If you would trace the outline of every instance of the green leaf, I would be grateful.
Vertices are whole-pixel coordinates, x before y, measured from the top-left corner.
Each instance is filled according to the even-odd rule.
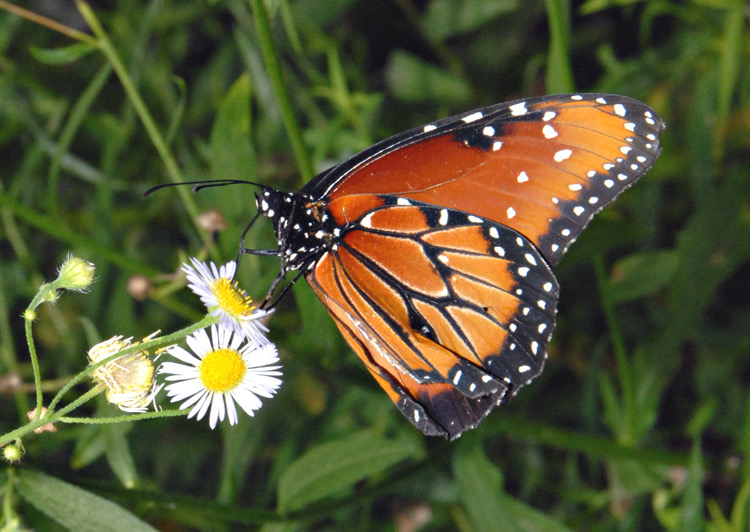
[[[212,154],[210,171],[212,179],[253,179],[256,173],[256,158],[251,140],[251,115],[250,111],[251,91],[251,84],[249,75],[243,73],[232,86],[221,103],[212,129],[210,141]]]
[[[115,474],[122,484],[129,489],[138,486],[138,476],[136,468],[128,443],[126,436],[129,431],[133,428],[131,423],[108,424],[103,429],[106,445],[105,451],[108,463]]]
[[[386,470],[394,464],[406,459],[419,457],[423,452],[420,438],[392,440],[374,436],[368,432],[361,432],[352,436],[318,445],[293,462],[280,478],[278,489],[278,507],[281,512],[287,512],[299,509],[311,503],[340,493],[362,480],[373,476]]]
[[[613,268],[612,281],[610,282],[608,295],[613,303],[633,300],[651,295],[667,286],[673,278],[679,266],[680,254],[672,249],[663,251],[640,253],[629,256],[617,262]]]
[[[397,50],[392,54],[387,65],[386,73],[390,91],[399,99],[406,102],[433,101],[433,102],[466,104],[471,96],[471,89],[467,81],[449,72],[424,62],[415,56]]]
[[[678,530],[686,532],[700,531],[705,530],[705,521],[703,516],[704,500],[703,491],[704,471],[701,447],[699,440],[695,440],[693,444],[687,481],[681,507],[680,518],[680,522]]]
[[[432,39],[441,41],[449,37],[472,32],[488,24],[494,19],[504,14],[512,12],[518,5],[518,0],[433,0],[427,9],[423,23],[425,30]]]
[[[495,465],[486,458],[477,440],[466,437],[460,442],[453,459],[453,468],[463,503],[466,508],[474,531],[479,532],[494,532],[498,530],[506,530],[535,532],[540,530],[570,532],[566,526],[532,507],[509,496],[502,491],[502,475]]]
[[[118,505],[110,501],[78,487],[42,473],[26,470],[18,470],[18,491],[25,500],[66,528],[79,532],[103,532],[110,531],[117,532],[125,530],[129,532],[155,531],[155,529]]]
[[[55,65],[68,64],[74,62],[95,50],[95,46],[85,43],[77,43],[68,46],[52,49],[45,49],[33,46],[30,47],[30,51],[34,58],[41,63],[49,65]]]

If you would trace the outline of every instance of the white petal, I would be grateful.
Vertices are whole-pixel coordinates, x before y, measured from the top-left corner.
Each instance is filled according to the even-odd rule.
[[[260,399],[246,388],[238,387],[232,393],[233,397],[242,409],[249,415],[254,415],[254,410],[260,409],[262,407],[262,403]]]

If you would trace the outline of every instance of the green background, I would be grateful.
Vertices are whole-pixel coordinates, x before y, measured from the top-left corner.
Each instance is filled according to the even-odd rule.
[[[0,422],[3,434],[21,425],[33,404],[33,388],[13,384],[13,375],[33,383],[20,315],[43,280],[51,280],[68,251],[97,264],[97,280],[88,294],[65,294],[57,304],[42,306],[34,329],[46,392],[52,393],[83,368],[89,346],[117,334],[141,338],[159,328],[168,333],[200,319],[204,309],[174,274],[185,257],[199,255],[222,263],[234,257],[240,233],[254,214],[253,188],[167,189],[141,199],[146,188],[173,180],[249,179],[290,191],[333,164],[387,136],[450,114],[524,96],[571,91],[624,93],[652,105],[667,123],[663,154],[648,175],[596,218],[555,270],[561,285],[558,323],[544,375],[454,443],[422,437],[391,404],[343,341],[323,307],[301,281],[268,323],[284,364],[284,383],[277,397],[236,427],[210,431],[206,420],[163,419],[111,426],[60,425],[58,432],[28,436],[21,466],[4,468],[5,520],[16,512],[26,528],[136,530],[150,526],[165,530],[462,530],[746,530],[750,492],[750,353],[750,36],[747,4],[731,0],[677,2],[468,0],[197,1],[96,2],[86,22],[73,1],[23,3],[63,28],[0,10]],[[253,297],[262,297],[279,268],[275,258],[244,257],[238,280]],[[197,214],[213,209],[225,217],[227,228],[211,235],[193,223]],[[270,225],[262,220],[245,243],[258,248],[274,247]],[[115,415],[103,401],[77,410],[76,415]],[[135,275],[151,288],[146,292],[132,291]],[[94,37],[79,39],[71,27]]]

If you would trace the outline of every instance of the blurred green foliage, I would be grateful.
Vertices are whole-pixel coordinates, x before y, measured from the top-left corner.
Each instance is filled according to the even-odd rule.
[[[253,190],[239,186],[202,190],[168,189],[142,200],[145,189],[167,181],[233,178],[255,180],[282,189],[298,188],[311,171],[321,171],[386,136],[452,113],[519,97],[573,89],[627,94],[651,104],[667,122],[663,153],[651,173],[593,221],[556,270],[562,287],[557,326],[546,372],[508,405],[493,412],[480,427],[452,443],[424,438],[402,417],[357,361],[308,287],[299,282],[269,323],[284,364],[285,382],[279,395],[241,425],[211,432],[205,424],[177,418],[119,426],[61,426],[59,432],[28,436],[21,469],[6,467],[4,489],[24,526],[41,530],[142,528],[228,530],[242,526],[270,531],[329,530],[442,530],[746,530],[750,525],[750,394],[750,68],[748,6],[742,1],[585,1],[442,0],[373,2],[296,0],[122,1],[95,4],[87,23],[74,3],[37,1],[23,7],[93,37],[83,38],[3,10],[0,15],[0,418],[4,433],[22,424],[33,400],[27,389],[12,385],[14,374],[29,383],[31,375],[20,316],[42,280],[50,279],[68,251],[97,264],[97,280],[89,294],[65,295],[55,306],[43,306],[35,328],[44,375],[51,390],[83,367],[88,346],[114,334],[142,337],[157,329],[171,331],[201,317],[200,302],[172,281],[182,259],[196,254],[222,262],[235,257],[238,237],[254,213]],[[246,256],[239,280],[255,297],[262,296],[279,269],[275,259]],[[212,209],[220,211],[229,227],[213,235],[194,223],[197,214]],[[246,245],[265,249],[275,245],[268,223],[249,234]],[[152,283],[147,292],[128,292],[136,274]]]

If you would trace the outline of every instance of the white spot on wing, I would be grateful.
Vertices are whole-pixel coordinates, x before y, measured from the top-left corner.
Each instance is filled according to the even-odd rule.
[[[568,149],[563,149],[555,153],[554,157],[553,157],[556,162],[561,162],[571,157],[572,153],[572,150]]]
[[[505,249],[499,246],[496,246],[493,248],[495,252],[496,252],[498,256],[503,257],[505,256]]]
[[[582,185],[577,183],[576,183],[569,185],[569,189],[572,191],[578,191],[582,190]]]
[[[529,271],[529,268],[527,267],[522,267],[518,269],[518,274],[523,277],[526,277]]]
[[[492,226],[489,231],[490,236],[495,239],[499,238],[499,233],[496,227]]]
[[[467,220],[473,223],[483,223],[483,219],[479,217],[473,215],[469,215]]]
[[[516,215],[516,211],[512,208],[514,207],[509,207],[507,210],[507,215],[509,219],[511,219]]]
[[[362,219],[361,224],[363,227],[370,228],[372,227],[372,219],[373,213],[369,213]]]
[[[399,205],[403,206],[407,206],[411,205],[411,202],[408,200],[404,198],[397,198],[396,204]]]
[[[520,102],[520,103],[509,106],[509,111],[510,109],[512,115],[515,116],[520,116],[525,115],[528,111],[528,110],[525,106],[525,102]]]
[[[548,124],[544,126],[542,131],[545,137],[545,138],[550,139],[554,138],[558,136],[558,132],[550,125]]]
[[[466,123],[470,123],[480,119],[484,116],[481,112],[477,111],[477,112],[471,114],[467,116],[462,118],[462,120]]]
[[[485,126],[482,131],[483,135],[490,137],[494,136],[495,132],[495,131],[494,127],[490,126]]]
[[[448,210],[443,208],[440,212],[439,224],[445,226],[448,222]]]
[[[615,113],[619,116],[624,116],[626,115],[626,111],[625,106],[619,103],[614,105],[613,109]]]
[[[501,148],[503,143],[501,141],[497,141],[493,143],[492,149],[493,151],[497,151]]]
[[[525,171],[523,171],[518,175],[517,180],[520,184],[521,183],[529,181],[529,177]]]
[[[545,122],[549,121],[555,118],[557,114],[555,112],[551,111],[547,111],[543,116],[542,120]]]
[[[423,128],[423,132],[425,133],[430,132],[438,128],[434,125],[432,124],[428,124],[430,125],[425,125]]]

